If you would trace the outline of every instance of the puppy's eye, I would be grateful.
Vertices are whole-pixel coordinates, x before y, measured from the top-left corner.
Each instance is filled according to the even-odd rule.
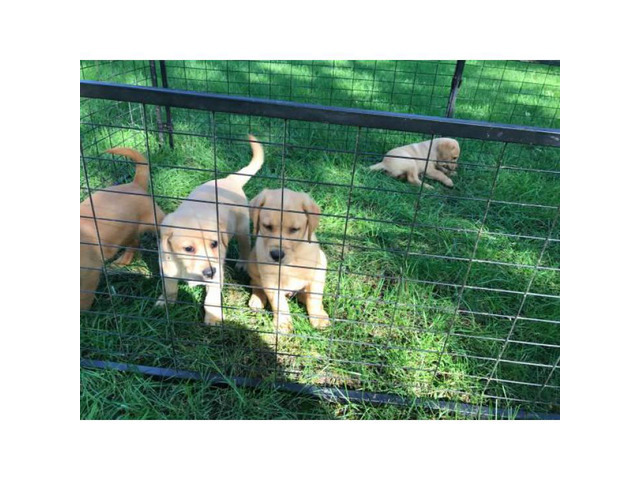
[[[263,225],[263,226],[267,231],[271,232],[273,228],[271,225]]]
[[[298,227],[293,227],[289,229],[290,233],[295,233],[299,231],[301,229]]]
[[[194,247],[190,246],[186,246],[188,247],[184,247],[184,250],[189,253],[193,253],[194,251]]]
[[[212,249],[213,249],[217,248],[218,244],[218,242],[217,241],[213,241],[212,243],[211,241],[211,245],[210,243]]]

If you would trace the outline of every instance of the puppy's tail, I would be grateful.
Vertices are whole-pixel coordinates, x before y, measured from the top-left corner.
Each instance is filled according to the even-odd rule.
[[[385,167],[384,162],[380,162],[378,163],[373,165],[369,167],[371,171],[372,170],[385,170]]]
[[[252,159],[248,166],[245,167],[238,171],[235,180],[243,187],[250,179],[254,175],[259,171],[263,164],[264,160],[264,151],[262,146],[253,135],[249,135],[248,137],[250,141],[253,154]]]
[[[117,155],[121,155],[129,158],[137,164],[133,183],[135,183],[145,190],[147,190],[149,177],[149,165],[147,159],[138,151],[128,148],[113,148],[105,152]]]

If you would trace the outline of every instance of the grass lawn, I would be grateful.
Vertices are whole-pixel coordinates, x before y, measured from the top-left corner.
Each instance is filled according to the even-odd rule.
[[[555,411],[559,400],[559,241],[544,241],[548,237],[559,240],[559,149],[461,139],[461,160],[453,190],[429,181],[436,188],[424,191],[367,169],[392,147],[425,139],[414,134],[273,119],[172,109],[175,149],[170,149],[153,131],[146,133],[142,106],[96,100],[81,100],[81,132],[83,150],[92,189],[130,181],[133,164],[103,154],[105,149],[122,145],[150,152],[154,194],[163,210],[170,213],[195,186],[243,167],[251,157],[245,134],[252,133],[265,144],[265,167],[244,187],[249,199],[265,188],[285,187],[310,193],[325,213],[317,233],[329,261],[324,305],[334,322],[328,330],[316,331],[309,324],[299,303],[289,302],[295,316],[293,335],[274,335],[271,312],[249,312],[248,277],[232,268],[237,252],[234,240],[229,251],[224,290],[225,327],[209,328],[202,323],[204,290],[181,285],[177,304],[165,311],[151,308],[161,292],[155,237],[145,236],[137,259],[128,267],[109,267],[109,289],[103,278],[92,311],[81,314],[81,355],[86,358],[279,380],[502,407],[527,405],[517,400],[539,401],[534,410]],[[230,62],[168,62],[169,83],[172,87],[404,112],[443,115],[453,62]],[[332,404],[271,389],[212,388],[199,382],[157,380],[140,375],[82,369],[81,374],[81,418],[456,418],[456,415],[411,408]],[[503,122],[559,127],[559,77],[548,66],[506,62],[468,62],[455,116]],[[85,63],[82,78],[149,85],[144,62]],[[154,129],[155,107],[146,107],[148,129]],[[81,165],[81,187],[86,185]]]

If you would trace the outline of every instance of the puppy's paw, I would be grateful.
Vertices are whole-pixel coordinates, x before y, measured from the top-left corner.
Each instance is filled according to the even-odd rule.
[[[260,310],[264,309],[265,305],[261,299],[258,295],[252,294],[250,299],[249,302],[249,307],[253,310]]]
[[[323,329],[329,327],[331,323],[330,323],[328,314],[323,310],[322,311],[313,313],[309,315],[310,322],[313,327],[317,329]]]
[[[154,305],[154,308],[160,308],[165,306],[167,302],[165,301],[164,296],[161,295]]]
[[[433,190],[434,188],[433,186],[425,182],[423,182],[423,189],[426,190]]]
[[[205,310],[204,323],[208,325],[215,325],[219,324],[222,320],[222,309],[219,307],[209,307]]]
[[[292,321],[290,315],[286,314],[274,315],[274,326],[278,331],[279,333],[283,333],[287,334],[292,332],[293,328]]]

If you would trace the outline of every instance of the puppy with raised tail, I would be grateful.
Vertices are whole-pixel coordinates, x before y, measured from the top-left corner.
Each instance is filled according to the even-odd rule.
[[[261,169],[264,159],[263,146],[250,134],[252,159],[248,166],[222,179],[210,181],[195,188],[177,210],[166,216],[161,226],[160,259],[166,297],[161,295],[155,306],[163,306],[166,301],[175,301],[177,297],[179,279],[186,280],[190,286],[205,285],[207,290],[204,309],[205,313],[204,321],[208,324],[214,324],[222,321],[221,292],[224,276],[223,268],[228,244],[234,236],[238,237],[240,261],[236,264],[237,268],[245,269],[251,250],[249,212],[247,199],[242,187]]]
[[[439,138],[434,140],[417,143],[395,148],[389,151],[381,162],[370,167],[371,170],[383,170],[390,176],[400,179],[406,178],[408,182],[420,186],[422,182],[421,177],[423,173],[428,177],[438,181],[448,187],[453,187],[453,181],[448,177],[456,175],[457,161],[460,155],[460,148],[458,142],[451,138]],[[431,185],[425,183],[425,188],[432,189]],[[428,155],[428,160],[425,173],[425,163]]]
[[[250,204],[254,235],[257,235],[256,243],[251,253],[249,265],[249,274],[251,278],[252,292],[249,305],[252,309],[263,309],[268,301],[274,313],[274,322],[278,331],[291,332],[292,326],[287,297],[297,295],[300,301],[305,304],[311,323],[315,328],[323,328],[329,325],[328,315],[323,307],[323,293],[325,281],[327,261],[326,256],[319,246],[315,232],[319,223],[320,208],[308,194],[285,189],[265,190],[252,199]]]
[[[115,261],[113,265],[128,265],[133,259],[142,233],[149,231],[156,231],[156,221],[161,222],[166,214],[153,202],[147,191],[149,176],[149,166],[146,158],[137,151],[127,148],[113,148],[106,152],[127,157],[136,163],[135,177],[131,183],[109,187],[103,191],[95,192],[80,204],[80,235],[81,239],[80,254],[81,273],[80,278],[81,288],[80,309],[89,309],[94,301],[95,292],[100,279],[103,255],[105,261],[111,259],[122,247],[126,248],[125,252]],[[100,247],[99,242],[102,246],[102,255]]]

